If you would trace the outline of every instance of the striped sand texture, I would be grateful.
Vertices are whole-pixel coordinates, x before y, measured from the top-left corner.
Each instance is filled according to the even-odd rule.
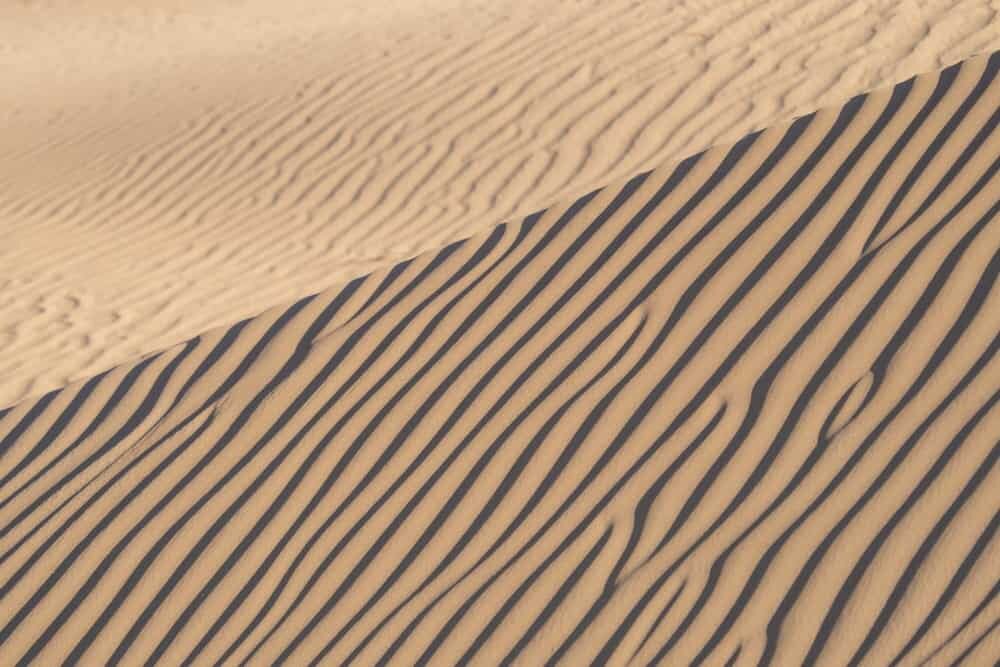
[[[1000,52],[904,82],[629,179],[191,341],[0,413],[0,658],[6,664],[482,664],[985,665],[1000,659],[1000,468],[1000,180]]]
[[[214,0],[9,0],[0,6],[0,407],[46,392],[339,283],[637,173],[803,114],[1000,47],[996,0]]]

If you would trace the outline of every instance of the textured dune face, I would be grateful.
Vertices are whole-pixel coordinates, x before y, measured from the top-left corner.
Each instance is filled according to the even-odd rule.
[[[411,0],[393,3],[284,0],[123,2],[51,0],[0,5],[0,230],[0,406],[55,388],[372,270],[646,169],[740,137],[756,129],[1000,46],[994,5],[984,0],[675,2]]]
[[[8,410],[0,418],[0,591],[2,655],[48,663],[181,663],[412,664],[773,664],[993,664],[1000,656],[999,599],[1000,271],[1000,55],[927,75],[742,139],[491,230]]]

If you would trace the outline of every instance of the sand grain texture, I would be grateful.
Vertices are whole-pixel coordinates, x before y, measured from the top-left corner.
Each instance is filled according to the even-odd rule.
[[[34,396],[339,283],[637,173],[845,99],[1000,47],[996,3],[983,0],[753,0],[736,2],[596,0],[410,0],[390,3],[365,0],[159,0],[152,2],[34,0],[0,5],[0,290],[0,406]]]
[[[991,664],[1000,657],[1000,468],[1000,180],[999,53],[906,81],[611,185],[199,338],[0,412],[0,653],[9,664],[148,664],[379,664],[834,664]]]

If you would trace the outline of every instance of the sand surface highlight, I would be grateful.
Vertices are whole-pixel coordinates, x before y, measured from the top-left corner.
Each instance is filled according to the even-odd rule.
[[[0,405],[11,404],[284,303],[636,173],[870,90],[1000,47],[996,4],[982,0],[668,2],[523,0],[412,0],[390,3],[355,0],[158,0],[154,2],[35,0],[0,5],[0,231]]]
[[[437,664],[986,665],[1000,659],[1000,467],[1000,135],[1000,53],[906,81],[611,185],[228,327],[0,413],[0,655],[41,664],[275,664]]]

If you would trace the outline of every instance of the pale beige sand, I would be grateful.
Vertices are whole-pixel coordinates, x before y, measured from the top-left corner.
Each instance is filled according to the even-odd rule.
[[[0,406],[42,392],[322,288],[635,172],[875,87],[1000,47],[995,1],[787,0],[672,2],[520,0],[154,0],[31,0],[0,5]]]
[[[351,664],[774,665],[993,665],[1000,656],[1000,59],[998,53],[850,101],[546,210],[165,351],[0,413],[0,661],[4,664]]]

